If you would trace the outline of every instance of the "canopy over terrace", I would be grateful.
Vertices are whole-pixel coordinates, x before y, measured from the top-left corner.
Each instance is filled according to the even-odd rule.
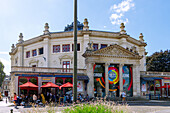
[[[168,88],[169,90],[170,86],[170,85],[165,85],[157,88]]]
[[[68,87],[66,88],[70,87],[74,87],[72,86],[74,85],[68,82],[60,86],[60,89],[64,87],[64,88]]]
[[[28,82],[19,86],[21,88],[38,88],[38,86],[30,82]]]
[[[28,82],[19,86],[21,89],[21,90],[25,90],[23,89],[27,90],[27,94],[29,94],[29,91],[32,90],[37,90],[38,88],[38,86],[30,82]]]
[[[48,83],[40,87],[43,88],[59,88],[59,86],[51,82],[48,82]]]

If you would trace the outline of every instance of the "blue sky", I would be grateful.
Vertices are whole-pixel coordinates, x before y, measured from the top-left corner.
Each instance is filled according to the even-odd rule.
[[[121,22],[125,22],[126,30],[128,34],[134,38],[138,39],[140,33],[143,33],[144,39],[147,43],[146,51],[147,51],[149,55],[157,51],[163,50],[170,49],[169,43],[170,21],[169,23],[170,18],[169,14],[170,8],[169,6],[170,2],[169,0],[78,0],[78,21],[83,22],[84,18],[88,18],[89,24],[91,30],[98,30],[116,32],[120,31],[119,25]],[[8,53],[11,49],[11,45],[17,43],[18,39],[19,33],[23,33],[24,37],[24,40],[26,40],[34,37],[43,34],[44,26],[45,22],[49,23],[50,31],[63,31],[65,26],[73,21],[73,0],[0,0],[0,46],[0,59],[5,66],[5,71],[8,75],[10,71],[10,57]]]

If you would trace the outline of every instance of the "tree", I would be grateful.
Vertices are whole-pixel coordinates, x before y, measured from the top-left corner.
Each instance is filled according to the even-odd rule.
[[[3,81],[5,77],[4,66],[0,60],[0,88],[1,86]]]
[[[147,56],[146,60],[147,64],[147,71],[151,71],[166,72],[170,72],[170,50],[167,50],[163,52],[162,49],[160,52],[156,52],[151,55],[152,56]]]

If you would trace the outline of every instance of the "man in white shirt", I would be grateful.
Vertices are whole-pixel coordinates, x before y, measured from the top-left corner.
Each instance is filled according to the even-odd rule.
[[[36,103],[37,97],[34,93],[33,98],[34,103]]]
[[[123,91],[121,95],[122,97],[122,102],[125,103],[126,93]]]

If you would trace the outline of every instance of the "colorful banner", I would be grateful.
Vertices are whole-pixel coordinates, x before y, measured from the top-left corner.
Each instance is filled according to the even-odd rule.
[[[77,90],[78,92],[82,92],[83,90],[83,81],[77,81]]]

